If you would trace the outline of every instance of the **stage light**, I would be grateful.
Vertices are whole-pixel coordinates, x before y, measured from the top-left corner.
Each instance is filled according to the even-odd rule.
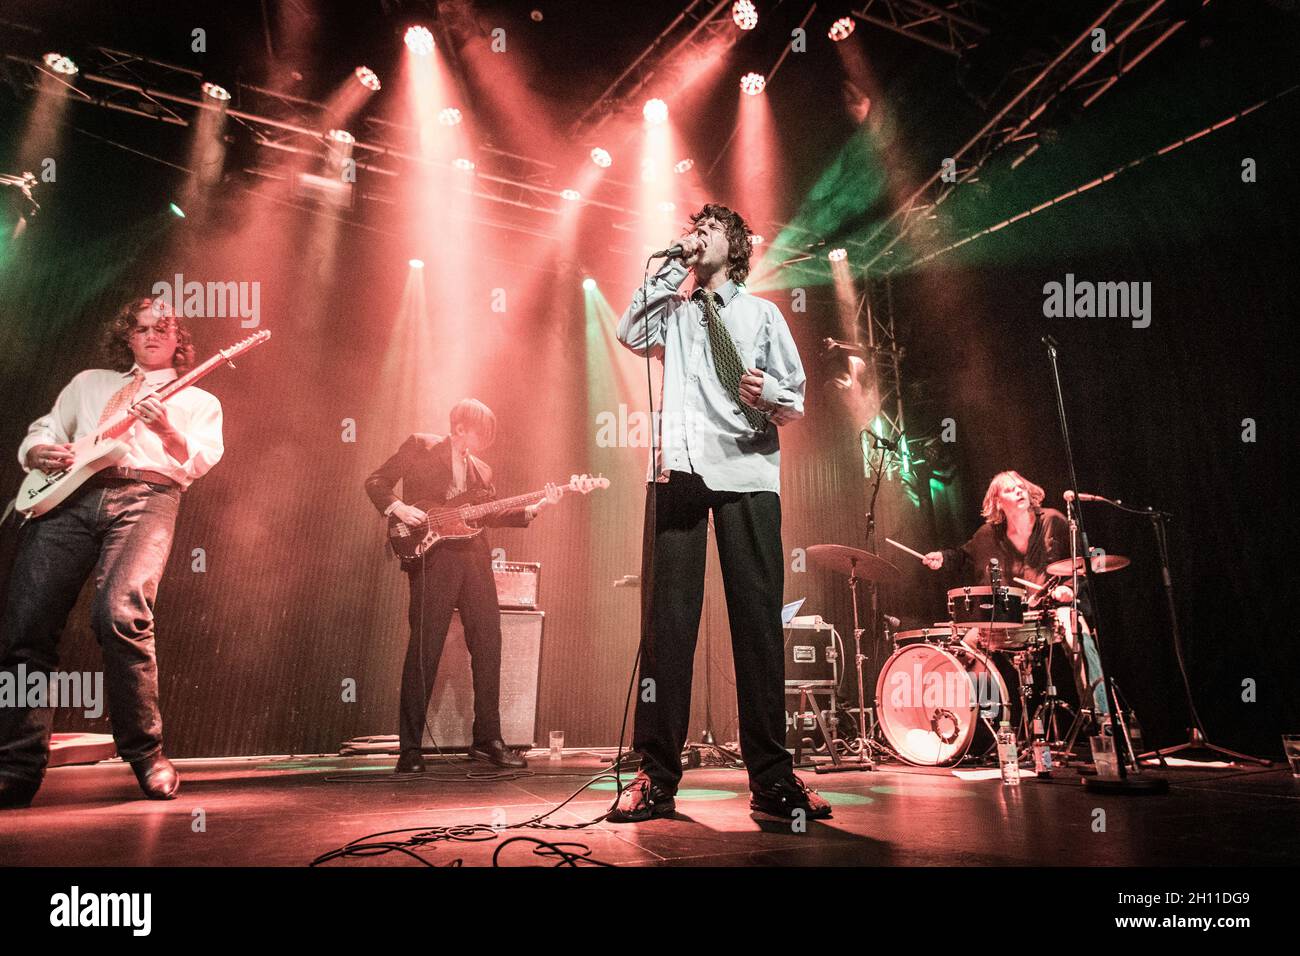
[[[564,189],[561,193],[562,198],[569,201],[576,201],[581,198],[580,194],[577,190],[571,189]]]
[[[683,174],[691,170],[695,164],[692,158],[685,158],[675,164],[674,171],[678,174]]]
[[[669,201],[664,201],[659,203],[658,207],[661,212],[670,213],[674,211],[676,207],[674,202]]]
[[[475,169],[475,165],[473,161],[466,158],[458,158],[453,161],[453,167],[462,171],[471,171]]]
[[[405,43],[410,52],[418,56],[425,56],[430,54],[434,48],[434,39],[432,34],[425,26],[412,26],[405,32]]]
[[[760,245],[764,242],[764,238],[762,235],[754,234],[751,237],[751,245],[756,246]]]
[[[201,87],[202,92],[209,97],[218,101],[227,101],[231,98],[229,92],[224,88],[216,84],[209,82],[204,82]]]
[[[424,265],[423,259],[413,258],[409,260],[410,268],[418,270],[423,269]]]
[[[462,114],[459,109],[452,107],[447,107],[440,111],[438,118],[438,122],[445,126],[455,126],[461,123],[462,119]]]
[[[582,282],[582,286],[584,290],[589,292],[595,290],[597,283],[592,277],[585,277]]]
[[[643,115],[646,122],[651,125],[660,125],[666,122],[668,117],[668,106],[662,99],[654,98],[647,101],[643,109]]]
[[[758,12],[752,0],[736,0],[732,7],[732,18],[737,27],[743,30],[751,30],[756,27],[758,20]]]
[[[44,63],[52,70],[57,73],[70,76],[78,73],[79,69],[75,63],[69,58],[56,52],[51,52],[44,55]]]
[[[837,248],[831,250],[828,254],[828,261],[835,262],[844,261],[847,257],[847,251],[843,248]]]
[[[366,66],[358,66],[354,72],[356,77],[363,87],[374,92],[380,91],[381,87],[381,83],[376,73],[370,68]]]
[[[744,75],[740,81],[740,86],[743,92],[749,95],[756,95],[762,93],[765,88],[766,80],[762,75],[754,72],[751,72]]]
[[[184,212],[174,201],[169,204],[169,211],[175,216],[179,218],[187,218]]]
[[[854,32],[855,26],[855,20],[850,16],[845,16],[839,18],[832,23],[828,31],[828,36],[832,41],[839,42],[845,40]]]
[[[337,142],[345,144],[351,144],[355,142],[355,136],[348,131],[340,129],[331,129],[327,135]]]
[[[592,148],[590,155],[592,162],[599,167],[604,168],[610,167],[612,163],[612,156],[608,151],[600,147]]]

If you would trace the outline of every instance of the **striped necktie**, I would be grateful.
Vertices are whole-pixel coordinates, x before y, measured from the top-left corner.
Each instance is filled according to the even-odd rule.
[[[700,304],[705,317],[716,374],[725,391],[737,404],[750,426],[756,431],[763,432],[767,426],[767,418],[762,412],[743,403],[740,398],[739,387],[740,380],[746,369],[741,359],[734,341],[718,313],[717,306],[720,296],[709,290],[697,289],[693,296]]]
[[[144,372],[137,369],[132,379],[111,396],[101,413],[98,424],[101,425],[105,424],[130,405],[145,378]]]

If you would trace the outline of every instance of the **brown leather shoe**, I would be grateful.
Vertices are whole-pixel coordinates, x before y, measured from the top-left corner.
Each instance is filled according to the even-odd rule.
[[[174,799],[179,788],[180,778],[173,765],[160,750],[155,756],[131,764],[143,793],[150,799],[159,800],[169,800]]]
[[[639,822],[658,817],[666,817],[675,814],[675,794],[662,785],[655,784],[644,772],[638,772],[635,778],[621,793],[617,805],[606,817],[609,822],[620,823]]]

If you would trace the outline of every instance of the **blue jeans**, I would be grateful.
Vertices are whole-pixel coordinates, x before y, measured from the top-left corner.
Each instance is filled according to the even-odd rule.
[[[0,626],[0,671],[15,673],[22,664],[27,674],[58,668],[58,640],[86,578],[94,571],[95,594],[92,609],[92,627],[103,655],[105,689],[116,747],[122,758],[132,763],[154,756],[162,747],[153,611],[158,586],[170,552],[181,493],[178,487],[108,478],[84,487],[53,511],[23,526]],[[47,766],[53,715],[52,707],[0,706],[0,776],[40,782]]]

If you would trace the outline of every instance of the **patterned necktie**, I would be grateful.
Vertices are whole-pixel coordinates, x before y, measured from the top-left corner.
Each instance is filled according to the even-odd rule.
[[[716,293],[698,288],[693,297],[700,303],[705,317],[716,374],[725,391],[737,404],[750,426],[755,430],[761,432],[767,428],[767,418],[763,413],[741,401],[739,390],[740,379],[747,370],[742,362],[735,343],[717,311]]]
[[[102,425],[108,422],[130,405],[145,378],[144,371],[137,370],[131,381],[125,385],[112,395],[101,413],[98,424]]]

